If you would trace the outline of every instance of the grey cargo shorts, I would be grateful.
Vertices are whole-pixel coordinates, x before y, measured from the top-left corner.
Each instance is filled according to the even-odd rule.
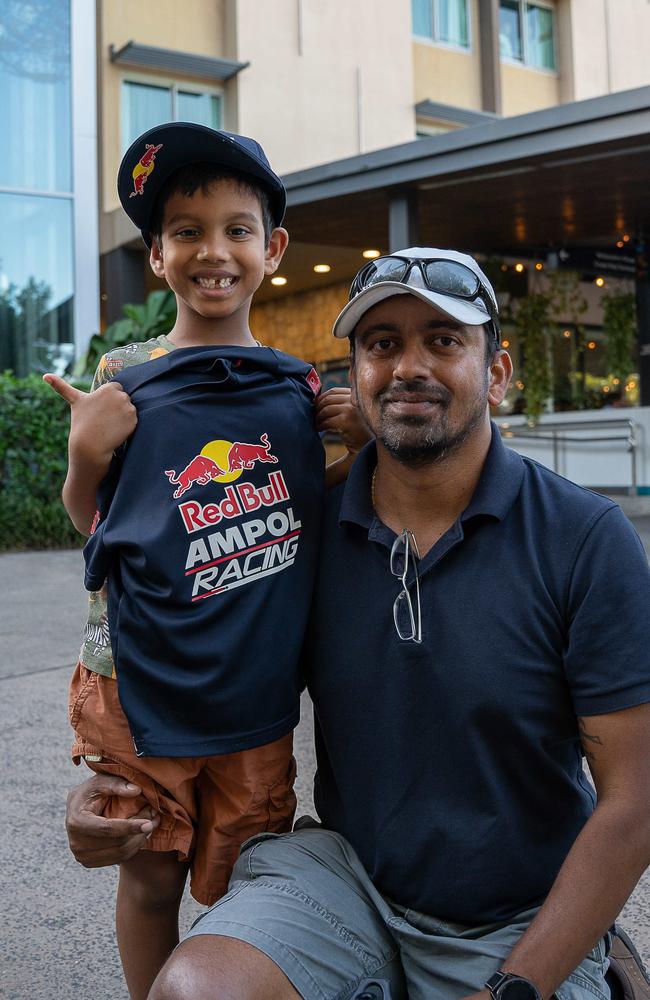
[[[308,1000],[349,1000],[364,978],[383,978],[390,983],[392,1000],[455,1000],[482,989],[536,914],[536,908],[520,914],[511,922],[472,928],[450,923],[392,904],[378,893],[349,843],[339,835],[316,826],[281,835],[262,834],[246,842],[234,869],[227,895],[199,917],[187,935],[224,935],[249,943],[269,957],[283,971],[299,994]],[[555,993],[559,1000],[610,1000],[604,977],[608,963],[603,940]]]

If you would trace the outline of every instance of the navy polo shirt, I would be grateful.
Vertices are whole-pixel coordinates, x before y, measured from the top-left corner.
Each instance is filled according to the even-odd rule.
[[[373,513],[369,483],[376,460],[374,444],[363,450],[345,485],[328,496],[308,652],[307,677],[315,708],[317,753],[316,806],[323,823],[349,839],[380,892],[399,904],[450,921],[474,925],[507,919],[545,898],[571,846],[594,808],[594,795],[584,775],[576,717],[613,712],[650,701],[650,574],[645,552],[633,528],[616,505],[504,447],[496,429],[475,494],[464,513],[419,563],[423,643],[400,642],[394,627],[392,606],[401,586],[388,567],[394,534]]]

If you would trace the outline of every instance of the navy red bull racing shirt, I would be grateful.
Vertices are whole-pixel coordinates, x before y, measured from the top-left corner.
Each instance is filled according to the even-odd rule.
[[[139,755],[180,757],[224,754],[271,742],[290,731],[298,722],[300,683],[298,665],[315,573],[324,473],[323,450],[313,422],[313,399],[319,388],[318,376],[309,365],[269,348],[204,347],[182,349],[119,373],[118,379],[139,412],[136,431],[117,454],[98,494],[97,524],[85,548],[87,590],[97,590],[108,580],[108,616],[120,700]]]

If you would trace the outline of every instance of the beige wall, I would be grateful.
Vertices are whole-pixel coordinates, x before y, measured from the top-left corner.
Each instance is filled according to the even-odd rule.
[[[646,0],[570,0],[570,26],[572,55],[570,68],[571,80],[563,99],[579,100],[650,84],[650,3]]]
[[[534,70],[526,67],[501,62],[502,112],[504,116],[511,116],[538,110],[559,104],[560,99],[559,77],[555,73]]]
[[[346,0],[303,0],[302,49],[301,56],[297,0],[275,0],[261,4],[258,0],[237,0],[235,10],[235,58],[252,64],[237,77],[237,114],[239,131],[261,140],[276,170],[284,173],[407,141],[415,138],[412,87],[411,24],[409,0],[372,0],[372,5]]]
[[[470,0],[471,10],[470,48],[466,51],[432,43],[412,41],[413,61],[413,83],[414,103],[427,99],[448,105],[475,110],[482,110],[478,10],[476,0]]]
[[[120,140],[120,85],[123,78],[135,76],[161,83],[172,82],[169,77],[146,69],[139,70],[117,66],[110,61],[109,45],[119,49],[129,41],[188,53],[218,57],[225,54],[224,19],[224,0],[156,0],[156,5],[136,4],[129,0],[101,0],[99,23],[99,50],[101,146],[101,206],[104,213],[119,207],[116,189],[116,177],[121,157]],[[198,85],[205,85],[206,80],[200,80]]]

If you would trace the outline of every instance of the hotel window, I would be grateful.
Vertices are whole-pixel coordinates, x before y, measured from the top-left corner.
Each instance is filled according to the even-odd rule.
[[[500,52],[502,57],[537,69],[556,70],[554,12],[552,8],[525,0],[500,0],[500,18],[499,22]]]
[[[412,29],[415,36],[428,39],[432,41],[462,48],[469,48],[468,4],[466,0],[412,0]]]
[[[159,124],[171,121],[186,121],[220,129],[222,122],[222,95],[215,91],[196,90],[189,86],[172,84],[164,85],[125,79],[122,84],[121,119],[121,143],[123,152],[142,133]]]

